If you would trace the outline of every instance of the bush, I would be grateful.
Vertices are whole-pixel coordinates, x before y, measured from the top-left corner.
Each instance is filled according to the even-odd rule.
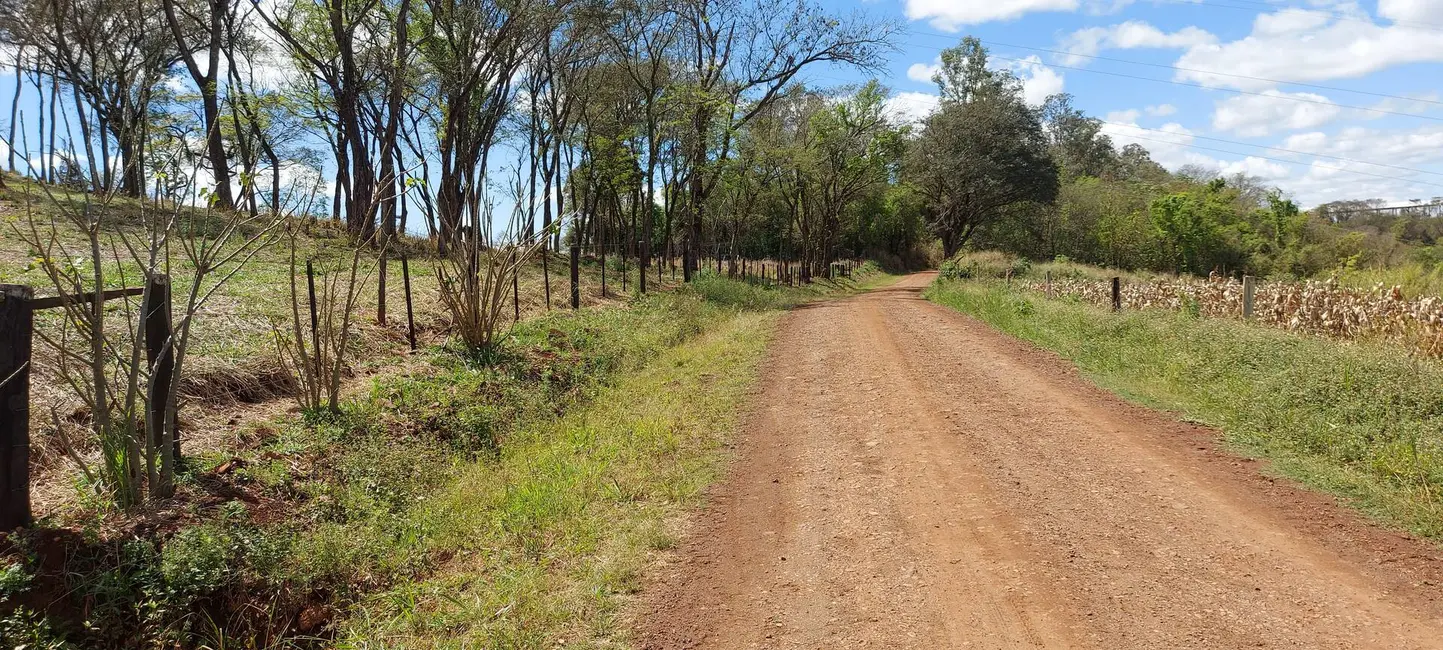
[[[979,252],[961,252],[943,262],[940,268],[940,274],[943,279],[994,279],[1007,278],[1010,272],[1014,275],[1020,275],[1030,270],[1030,264],[1027,260],[997,251],[981,251]]]

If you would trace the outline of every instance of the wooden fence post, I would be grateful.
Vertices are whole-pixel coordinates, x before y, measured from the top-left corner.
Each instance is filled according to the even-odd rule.
[[[1111,295],[1112,311],[1119,311],[1121,308],[1120,277],[1115,276],[1112,278]]]
[[[27,285],[0,285],[0,359],[0,531],[9,531],[29,524],[31,520],[29,488],[29,365],[31,357],[33,330],[33,292]]]
[[[151,447],[163,454],[169,448],[170,453],[161,459],[161,484],[156,487],[161,496],[170,496],[173,492],[173,471],[180,457],[181,440],[173,419],[171,408],[173,404],[172,385],[174,369],[174,347],[172,327],[170,279],[164,274],[155,274],[149,278],[142,311],[144,320],[144,340],[146,348],[146,359],[151,375],[147,392],[146,427]]]
[[[1254,307],[1255,285],[1253,276],[1245,275],[1242,280],[1243,286],[1243,298],[1242,311],[1244,319],[1251,319],[1254,315]]]
[[[1045,272],[1045,296],[1049,299],[1053,297],[1052,288],[1052,279],[1050,270]]]
[[[649,249],[646,240],[637,240],[639,254],[638,261],[638,289],[641,294],[647,293],[646,278],[647,267],[649,260]]]
[[[387,325],[387,319],[386,298],[388,265],[389,261],[385,244],[382,243],[378,261],[377,276],[378,287],[377,294],[377,306],[376,315],[378,325],[383,327]]]
[[[541,249],[542,264],[543,268],[544,290],[546,309],[549,311],[551,307],[551,297],[549,277],[549,262],[548,264],[549,251],[548,246],[549,238],[543,241]]]
[[[580,299],[579,274],[580,245],[572,245],[570,248],[570,269],[571,291],[571,305],[572,309],[579,309]]]
[[[683,274],[683,281],[689,284],[692,280],[692,257],[693,253],[688,246],[683,252],[682,260]]]
[[[513,273],[513,300],[514,318],[513,323],[519,322],[519,274],[520,268],[518,266]]]
[[[403,279],[403,287],[407,314],[408,340],[410,350],[414,352],[417,348],[414,321],[412,292],[409,274],[408,257],[403,255],[401,259],[402,263]]]
[[[313,385],[320,386],[322,373],[317,303],[314,278],[313,263],[310,259],[306,261],[306,269],[312,340],[312,354],[314,365]]]

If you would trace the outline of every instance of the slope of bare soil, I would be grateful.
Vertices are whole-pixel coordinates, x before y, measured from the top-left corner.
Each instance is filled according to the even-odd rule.
[[[763,373],[761,392],[745,427],[732,474],[712,495],[712,504],[646,589],[638,617],[640,645],[646,648],[1002,648],[1035,647],[1154,648],[1443,648],[1443,554],[1434,544],[1375,527],[1329,498],[1262,475],[1258,465],[1219,449],[1216,433],[1125,402],[1085,381],[1068,363],[919,297],[930,276],[923,273],[884,290],[797,310],[785,318]]]

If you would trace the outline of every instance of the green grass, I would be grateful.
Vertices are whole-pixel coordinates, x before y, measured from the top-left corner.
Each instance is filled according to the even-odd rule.
[[[1012,291],[995,282],[938,282],[925,292],[929,299],[984,320],[1000,330],[1056,352],[1069,359],[1099,385],[1148,406],[1179,412],[1183,418],[1217,427],[1233,447],[1243,453],[1272,460],[1275,470],[1310,486],[1337,494],[1376,518],[1428,537],[1443,537],[1443,366],[1382,345],[1341,343],[1271,330],[1232,320],[1198,318],[1157,309],[1114,313],[1086,304]]]
[[[1337,272],[1337,278],[1343,285],[1365,290],[1370,290],[1380,285],[1386,288],[1399,287],[1404,295],[1410,297],[1443,296],[1443,265],[1413,261],[1389,268],[1374,267],[1354,269],[1342,269]]]
[[[851,277],[839,277],[833,280],[820,278],[811,283],[791,286],[753,280],[745,282],[735,280],[703,270],[695,279],[691,288],[713,304],[724,305],[753,310],[774,309],[787,309],[816,300],[836,297],[867,290],[894,282],[901,277],[887,273],[873,262],[867,261],[853,271]]]
[[[634,590],[649,552],[673,544],[669,523],[717,477],[725,457],[723,447],[775,321],[775,312],[742,314],[727,319],[698,338],[666,352],[640,370],[601,390],[587,407],[521,431],[506,444],[496,461],[469,466],[413,516],[450,558],[433,576],[404,582],[368,598],[342,630],[339,647],[374,648],[605,646],[626,638],[615,617],[626,595]]]
[[[47,530],[19,538],[5,578],[19,608],[43,604],[62,614],[38,619],[27,609],[0,608],[0,642],[34,636],[68,647],[107,647],[128,639],[222,647],[490,647],[613,646],[627,640],[617,617],[652,552],[673,544],[677,519],[718,475],[726,459],[725,445],[780,311],[774,306],[845,294],[891,278],[869,272],[866,278],[782,290],[721,279],[594,309],[554,311],[512,327],[499,350],[481,356],[446,346],[429,347],[408,372],[382,375],[367,392],[344,402],[341,415],[291,415],[251,425],[264,442],[246,449],[190,452],[181,494],[200,493],[201,482],[245,498],[178,504],[179,518],[153,534],[111,539],[97,529],[67,535],[64,572],[44,568],[55,562]],[[325,612],[326,626],[303,630],[296,627],[302,613]]]

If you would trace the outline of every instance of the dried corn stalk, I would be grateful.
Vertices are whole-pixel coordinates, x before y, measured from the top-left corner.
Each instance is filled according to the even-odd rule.
[[[1334,279],[1300,282],[1258,282],[1255,289],[1254,318],[1259,323],[1276,328],[1345,340],[1378,339],[1400,343],[1423,356],[1443,357],[1443,299],[1436,297],[1406,299],[1399,288],[1378,284],[1368,291],[1342,287]],[[1155,308],[1177,310],[1193,305],[1202,316],[1241,318],[1243,290],[1241,281],[1214,277],[1207,279],[1160,279],[1123,285],[1121,298],[1124,308],[1135,309]],[[1072,296],[1102,306],[1111,306],[1111,282],[1075,279],[1055,279],[1050,286],[1055,295]],[[1022,286],[1037,291],[1044,291],[1043,282],[1029,281]]]

